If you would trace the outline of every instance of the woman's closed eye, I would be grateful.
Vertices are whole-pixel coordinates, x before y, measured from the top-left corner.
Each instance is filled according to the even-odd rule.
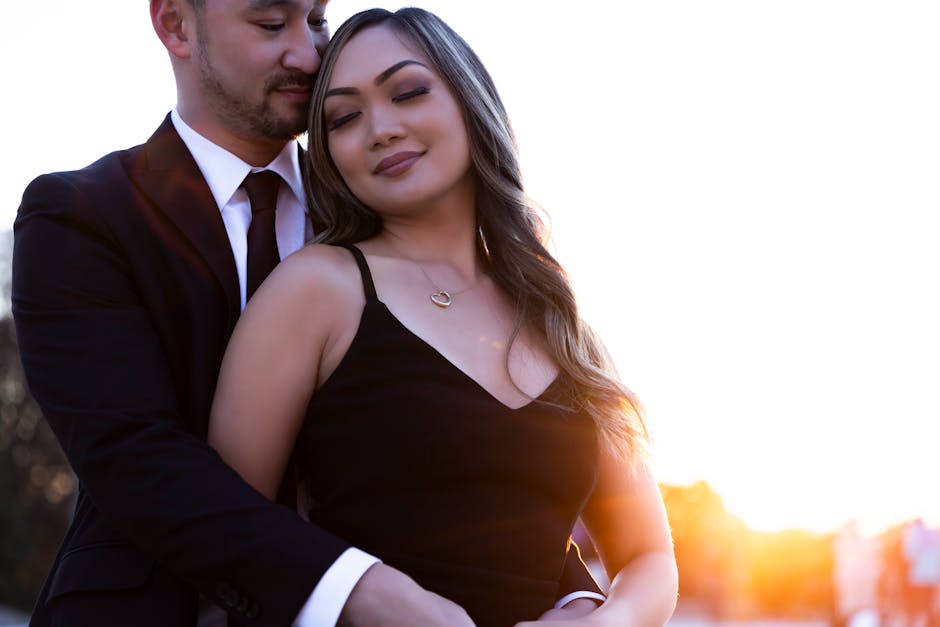
[[[400,103],[429,93],[429,88],[425,87],[419,87],[400,94],[393,97],[392,101],[396,103]]]
[[[327,122],[327,130],[330,131],[336,130],[354,119],[361,114],[357,111],[336,117]]]
[[[422,86],[404,92],[392,97],[392,103],[400,104],[430,93],[430,88]],[[333,131],[339,129],[359,116],[362,113],[357,111],[334,117],[332,119],[328,118],[327,125],[327,131]]]

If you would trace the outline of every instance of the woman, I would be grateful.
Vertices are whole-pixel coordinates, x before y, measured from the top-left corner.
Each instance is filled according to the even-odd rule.
[[[434,15],[418,9],[376,10],[360,13],[341,26],[326,52],[312,99],[308,175],[310,199],[325,225],[319,240],[341,246],[311,245],[281,263],[252,299],[229,344],[213,409],[210,442],[256,489],[273,498],[293,452],[312,521],[414,578],[420,585],[463,606],[478,625],[509,625],[537,618],[551,607],[571,530],[580,515],[613,579],[608,600],[584,619],[592,624],[663,625],[673,610],[677,588],[674,556],[661,498],[643,457],[647,432],[630,394],[617,379],[602,346],[578,316],[574,297],[562,269],[544,247],[543,225],[524,194],[511,129],[491,79],[467,44]]]

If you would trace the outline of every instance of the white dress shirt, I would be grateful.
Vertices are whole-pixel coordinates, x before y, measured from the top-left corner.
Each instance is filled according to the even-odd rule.
[[[219,208],[231,246],[240,284],[242,310],[246,303],[247,260],[247,233],[251,220],[251,208],[246,190],[240,186],[250,172],[270,170],[279,174],[286,184],[280,187],[277,200],[276,221],[276,235],[279,252],[282,259],[299,249],[314,236],[307,213],[297,143],[290,141],[273,161],[264,168],[254,167],[202,136],[186,124],[175,108],[171,113],[171,119],[178,133],[194,158]]]
[[[276,216],[276,236],[279,252],[282,259],[299,249],[313,237],[313,229],[306,208],[297,142],[290,141],[273,161],[264,168],[253,167],[236,156],[205,138],[184,122],[176,108],[170,113],[174,127],[193,156],[219,208],[231,246],[238,275],[243,310],[246,302],[247,262],[247,231],[251,221],[251,210],[247,192],[240,186],[250,172],[272,170],[281,176],[286,184],[281,186],[278,194]],[[318,582],[294,623],[294,627],[334,627],[349,596],[361,577],[378,559],[358,549],[350,548],[339,557]],[[204,606],[200,614],[199,627],[224,624],[224,613],[213,606]]]

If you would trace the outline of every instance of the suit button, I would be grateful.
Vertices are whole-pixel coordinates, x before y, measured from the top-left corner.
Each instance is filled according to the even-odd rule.
[[[240,596],[237,604],[236,611],[243,615],[245,615],[249,606],[249,600],[243,596]]]
[[[226,607],[233,608],[238,604],[238,593],[230,585],[222,583],[217,588],[217,593],[222,602]]]

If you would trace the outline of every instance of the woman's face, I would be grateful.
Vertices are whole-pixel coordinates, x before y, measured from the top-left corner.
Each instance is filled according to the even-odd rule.
[[[364,29],[353,36],[338,55],[324,101],[324,120],[327,131],[327,147],[337,168],[350,190],[365,204],[380,214],[407,213],[462,198],[472,198],[471,162],[466,127],[459,104],[427,58],[405,42],[397,32],[384,24]]]

